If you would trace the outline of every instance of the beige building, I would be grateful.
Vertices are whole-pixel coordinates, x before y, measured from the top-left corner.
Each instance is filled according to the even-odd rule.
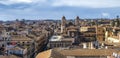
[[[96,39],[96,30],[95,26],[84,26],[80,28],[80,30],[83,35],[84,40],[87,41],[95,41]]]
[[[101,27],[97,26],[96,29],[96,36],[98,41],[105,41],[105,31],[104,27]]]
[[[53,35],[49,41],[48,46],[47,44],[48,48],[69,48],[72,44],[74,42],[74,38],[63,38],[65,37],[55,35],[54,37]]]

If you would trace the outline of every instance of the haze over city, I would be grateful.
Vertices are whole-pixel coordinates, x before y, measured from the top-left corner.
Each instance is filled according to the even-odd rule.
[[[36,20],[39,19],[60,19],[63,15],[66,16],[67,19],[74,19],[74,17],[79,16],[81,17],[79,18],[114,18],[117,16],[115,15],[120,15],[120,3],[119,5],[120,0],[0,0],[0,20],[4,20],[5,21],[9,20],[24,19]]]

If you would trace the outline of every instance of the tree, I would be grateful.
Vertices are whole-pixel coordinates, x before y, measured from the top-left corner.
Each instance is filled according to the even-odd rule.
[[[115,25],[115,21],[113,19],[111,22],[111,26],[114,27]]]
[[[116,27],[119,27],[120,25],[119,16],[117,16],[116,22],[116,24],[117,22]]]

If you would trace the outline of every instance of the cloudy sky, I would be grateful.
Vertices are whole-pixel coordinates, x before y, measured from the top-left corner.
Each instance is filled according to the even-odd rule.
[[[76,18],[74,17],[79,16],[81,18],[114,18],[117,16],[115,15],[120,15],[120,0],[0,0],[0,20],[15,20],[16,18],[20,19],[24,19],[23,18],[32,20],[37,19],[61,19],[61,18],[63,15],[67,17],[65,18],[71,19]]]

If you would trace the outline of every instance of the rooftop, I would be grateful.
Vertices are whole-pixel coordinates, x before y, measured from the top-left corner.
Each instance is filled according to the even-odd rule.
[[[60,58],[61,57],[61,58],[66,58],[66,56],[109,56],[113,54],[113,52],[116,52],[117,54],[120,51],[116,49],[60,49],[60,48],[55,48],[51,50],[51,49],[40,53],[36,56],[36,58],[41,58],[42,57],[42,58],[50,58],[51,56],[52,58]],[[53,54],[56,54],[56,55]],[[56,56],[56,55],[58,55]]]
[[[113,52],[118,52],[118,50],[112,49],[76,49],[72,50],[61,50],[60,53],[67,56],[105,56],[112,55]]]
[[[56,36],[52,36],[50,40],[51,41],[61,41],[62,37],[63,36],[59,36],[55,35]]]
[[[20,35],[15,36],[15,35],[11,37],[12,39],[10,40],[17,41],[15,40],[19,41],[17,40],[22,41],[20,40],[25,41],[31,41],[33,40],[25,36],[20,36],[22,35],[18,36]]]
[[[0,58],[22,58],[14,55],[0,55]]]
[[[36,57],[37,58],[49,58],[51,54],[51,50],[52,52],[51,48],[50,50],[48,50],[38,54]]]

